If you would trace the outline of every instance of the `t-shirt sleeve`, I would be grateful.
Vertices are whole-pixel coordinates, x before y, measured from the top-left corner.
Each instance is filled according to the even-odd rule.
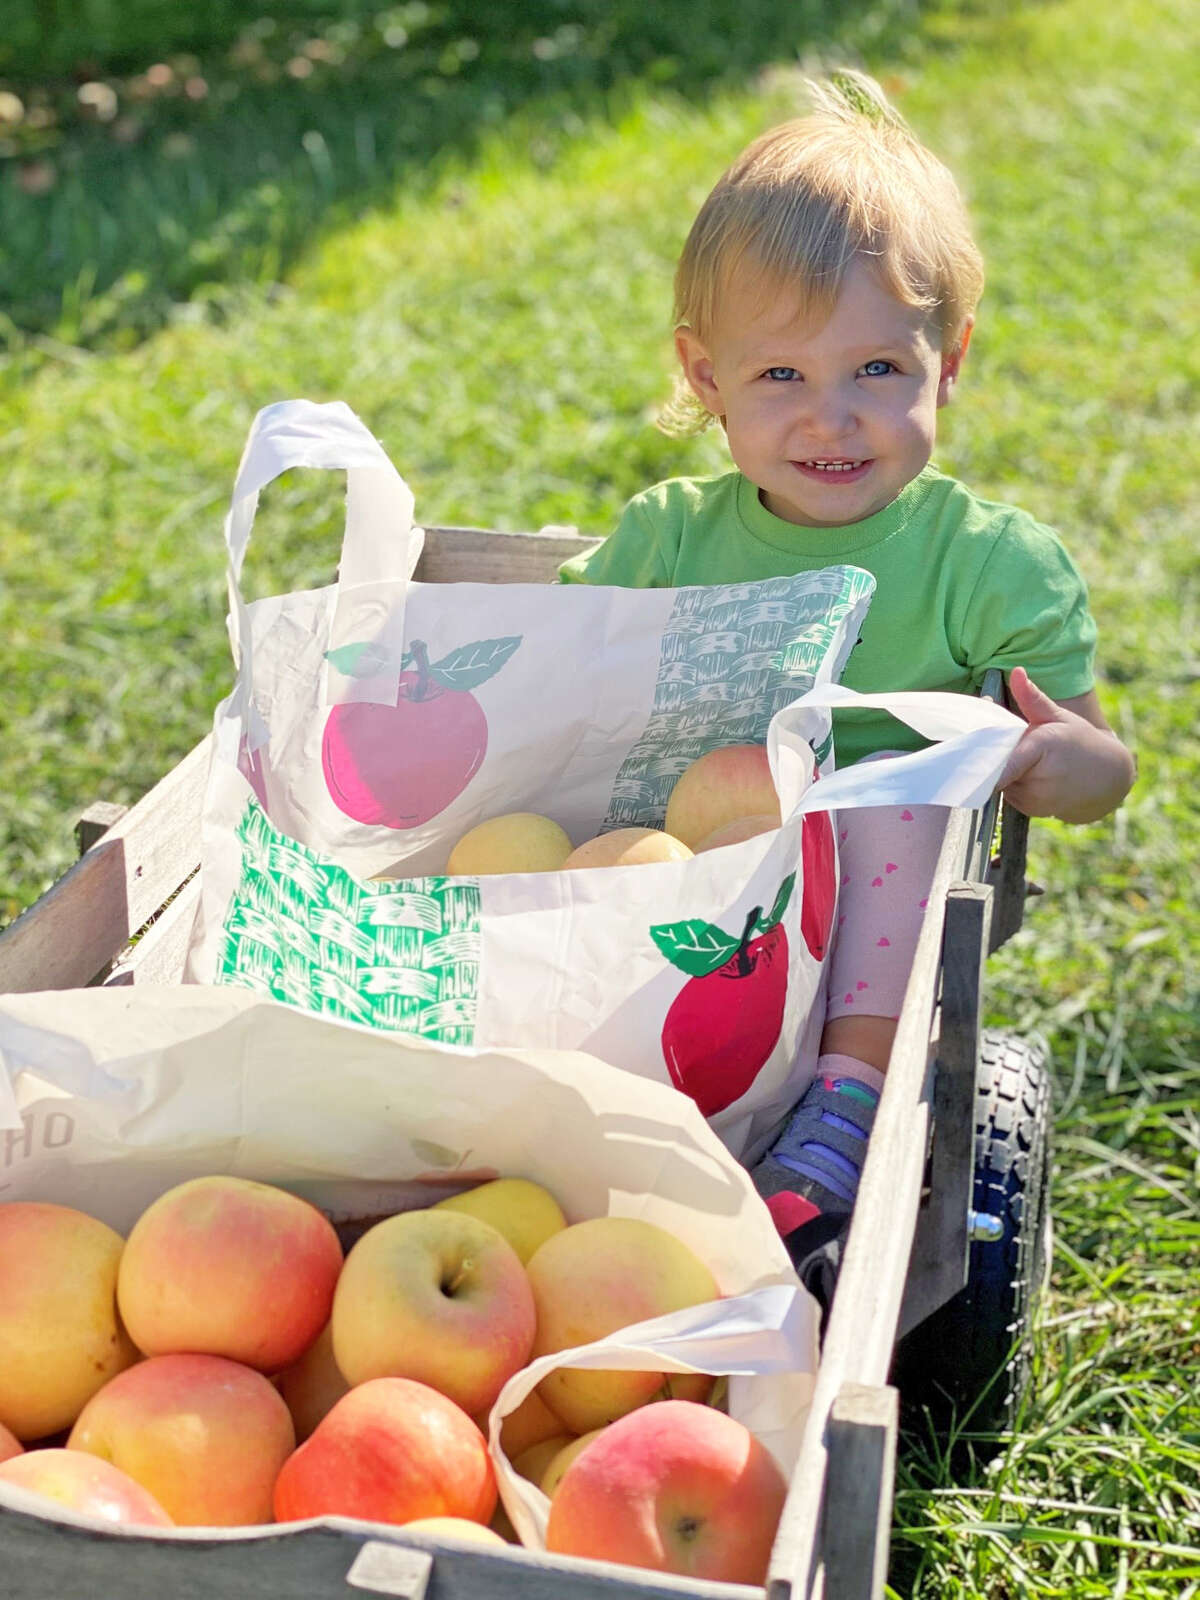
[[[1094,685],[1096,626],[1089,608],[1086,583],[1055,532],[1017,513],[997,537],[969,600],[962,636],[968,666],[980,681],[987,668],[998,667],[1005,672],[1022,665],[1039,688],[1056,701],[1086,694]]]
[[[633,588],[670,587],[673,580],[666,555],[669,538],[668,520],[662,496],[651,490],[637,496],[627,505],[615,530],[594,550],[569,560],[559,568],[560,581]]]

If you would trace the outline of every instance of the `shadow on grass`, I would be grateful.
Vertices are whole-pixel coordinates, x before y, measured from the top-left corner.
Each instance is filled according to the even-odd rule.
[[[449,159],[467,159],[489,133],[505,129],[535,162],[547,165],[586,116],[615,113],[639,84],[697,99],[815,50],[844,59],[900,46],[927,10],[964,9],[946,0],[788,0],[455,0],[385,4],[378,0],[261,0],[253,9],[225,0],[189,12],[174,0],[40,1],[41,29],[0,57],[0,337],[47,334],[70,344],[121,347],[138,341],[187,300],[215,315],[231,286],[275,283],[320,233],[387,199],[401,182],[411,188],[433,180]]]

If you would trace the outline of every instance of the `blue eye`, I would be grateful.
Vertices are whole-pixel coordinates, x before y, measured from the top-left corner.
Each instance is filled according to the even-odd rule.
[[[776,366],[767,369],[766,375],[771,381],[789,382],[799,377],[797,369],[786,366]]]
[[[869,377],[883,377],[896,370],[894,364],[886,360],[880,359],[871,361],[865,364],[862,369],[863,374]]]

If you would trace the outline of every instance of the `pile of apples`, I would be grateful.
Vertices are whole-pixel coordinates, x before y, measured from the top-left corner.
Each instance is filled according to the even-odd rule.
[[[711,749],[692,763],[677,780],[668,799],[663,829],[636,827],[614,829],[573,847],[567,832],[554,820],[533,812],[509,813],[483,821],[456,841],[445,868],[450,875],[488,875],[500,873],[552,871],[687,860],[694,855],[742,841],[780,826],[780,811],[764,745],[744,744]]]
[[[535,1358],[599,1339],[635,1322],[720,1298],[712,1273],[679,1238],[644,1220],[603,1216],[569,1225],[554,1197],[531,1180],[509,1177],[367,1225],[344,1254],[339,1232],[315,1206],[275,1185],[213,1175],[177,1184],[143,1211],[126,1238],[81,1210],[36,1200],[0,1203],[0,1479],[92,1516],[139,1526],[230,1526],[343,1515],[487,1541],[516,1538],[503,1513],[485,1435],[490,1411],[507,1379]],[[514,1468],[552,1496],[546,1545],[555,1552],[719,1580],[761,1584],[787,1489],[780,1467],[743,1425],[710,1404],[714,1380],[706,1375],[554,1369],[504,1421],[499,1439]]]

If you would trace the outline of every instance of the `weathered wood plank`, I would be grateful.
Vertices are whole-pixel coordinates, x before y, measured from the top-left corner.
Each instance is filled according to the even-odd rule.
[[[173,985],[182,981],[189,940],[200,895],[200,878],[198,872],[183,887],[136,942],[123,951],[102,981],[104,987],[138,984]]]
[[[967,1223],[972,1194],[974,1165],[974,1110],[982,1010],[983,978],[992,906],[992,888],[979,883],[954,883],[948,889],[943,941],[941,996],[933,1093],[933,1130],[928,1198],[920,1209],[899,1324],[900,1337],[959,1292],[966,1282],[969,1247]]]
[[[826,1600],[881,1600],[887,1573],[898,1417],[898,1394],[891,1386],[875,1387],[844,1383],[831,1408],[828,1432],[828,1464],[822,1523]]]
[[[930,1036],[937,989],[947,892],[958,881],[974,829],[973,813],[955,809],[951,814],[935,873],[870,1143],[814,1388],[813,1401],[770,1567],[767,1589],[772,1600],[792,1595],[812,1600],[823,1591],[824,1565],[821,1541],[821,1510],[828,1452],[828,1425],[834,1400],[846,1382],[878,1387],[886,1383],[917,1217],[931,1118]]]
[[[457,1545],[376,1525],[337,1519],[319,1525],[211,1535],[180,1532],[154,1536],[100,1532],[67,1522],[57,1523],[0,1506],[0,1590],[7,1600],[89,1600],[118,1595],[125,1600],[237,1600],[346,1600],[351,1594],[404,1594],[403,1588],[386,1588],[389,1565],[377,1552],[364,1558],[360,1552],[374,1544],[391,1544],[432,1555],[425,1600],[763,1600],[761,1588],[677,1578],[599,1562],[583,1562],[522,1550]],[[392,1565],[392,1573],[421,1571],[422,1562],[401,1561]],[[348,1575],[357,1568],[358,1580],[348,1588]],[[373,1571],[382,1581],[372,1588]]]
[[[41,898],[0,935],[0,994],[86,986],[105,969],[193,871],[199,858],[199,825],[211,743],[206,738],[124,815]]]
[[[595,547],[601,541],[583,537],[573,530],[562,529],[502,534],[481,529],[450,527],[431,527],[426,530],[426,545],[413,575],[420,582],[536,583],[554,581],[561,562]]]

